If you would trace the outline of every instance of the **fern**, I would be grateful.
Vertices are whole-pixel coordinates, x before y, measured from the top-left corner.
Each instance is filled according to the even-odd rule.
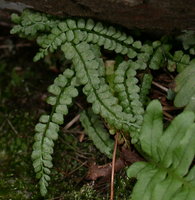
[[[113,139],[112,141],[109,137],[109,134],[104,127],[103,123],[102,122],[97,115],[96,115],[91,111],[93,110],[89,110],[81,113],[80,118],[80,120],[86,132],[92,140],[95,145],[99,150],[110,158],[112,157],[112,153],[114,144]]]
[[[72,103],[72,98],[77,96],[78,92],[73,83],[74,76],[74,72],[68,68],[63,74],[58,76],[54,81],[53,85],[49,86],[48,91],[54,96],[50,96],[47,100],[47,103],[53,105],[52,111],[50,115],[43,115],[40,117],[39,122],[35,128],[36,133],[34,138],[35,140],[33,147],[32,157],[34,170],[35,170],[36,176],[39,180],[40,187],[40,191],[43,196],[48,192],[46,188],[50,179],[49,174],[50,176],[50,168],[52,168],[52,156],[53,152],[54,142],[58,137],[59,125],[63,124],[64,120],[63,119],[63,115],[65,115],[69,112],[67,106]]]
[[[87,101],[93,109],[81,112],[81,122],[86,132],[100,151],[111,158],[113,147],[113,143],[99,118],[99,114],[104,119],[110,133],[114,133],[118,130],[126,135],[128,133],[131,137],[132,142],[148,162],[139,162],[132,165],[128,170],[128,175],[138,179],[132,195],[133,199],[165,199],[165,193],[167,199],[183,199],[187,192],[191,195],[194,182],[194,166],[190,171],[189,167],[194,155],[194,149],[192,146],[195,142],[192,133],[194,130],[194,114],[189,112],[185,112],[175,118],[171,124],[163,133],[162,112],[160,104],[156,101],[150,103],[144,116],[144,107],[147,103],[147,97],[151,86],[152,76],[145,73],[141,85],[136,73],[141,70],[157,70],[168,64],[168,69],[173,72],[176,68],[181,73],[176,79],[176,90],[175,106],[187,106],[186,109],[191,110],[195,108],[194,79],[194,65],[190,55],[186,54],[182,51],[176,51],[171,55],[172,46],[168,43],[158,41],[143,43],[140,41],[134,41],[132,37],[112,26],[107,26],[99,22],[95,22],[91,19],[77,19],[73,18],[63,19],[56,19],[52,16],[27,10],[20,16],[13,14],[12,19],[17,25],[12,28],[11,33],[31,39],[36,39],[37,43],[40,47],[39,52],[34,56],[34,61],[38,61],[49,53],[60,49],[66,59],[71,61],[72,64],[71,69],[67,69],[55,79],[53,84],[47,90],[53,95],[47,98],[47,103],[52,105],[52,110],[50,115],[44,115],[40,117],[39,122],[36,126],[35,142],[33,146],[32,158],[34,169],[40,185],[41,194],[45,197],[52,167],[52,157],[54,145],[54,141],[57,140],[60,126],[64,123],[64,115],[68,115],[68,107],[72,105],[72,99],[78,95],[77,86],[80,86],[86,96]],[[105,49],[114,51],[122,57],[129,60],[123,61],[113,68],[111,80],[108,80],[100,49],[101,46]],[[166,186],[173,185],[172,191]],[[186,124],[182,124],[183,119],[187,120]],[[182,156],[185,162],[180,159]],[[186,150],[187,154],[183,154]]]
[[[144,122],[140,134],[139,140],[142,150],[145,154],[145,157],[148,162],[138,162],[129,167],[127,171],[128,177],[137,177],[137,182],[133,189],[132,198],[134,200],[150,200],[154,199],[163,200],[163,199],[170,200],[186,199],[190,200],[194,199],[195,191],[195,180],[194,173],[195,167],[193,166],[190,170],[190,166],[193,160],[195,153],[194,142],[195,144],[195,137],[194,133],[195,131],[194,114],[191,112],[184,112],[176,117],[171,123],[167,129],[163,132],[162,111],[160,103],[156,100],[154,100],[148,105],[144,118]]]

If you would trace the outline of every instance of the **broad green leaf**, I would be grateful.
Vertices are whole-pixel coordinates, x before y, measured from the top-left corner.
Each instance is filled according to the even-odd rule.
[[[193,111],[194,110],[193,106],[195,91],[195,64],[192,64],[183,71],[176,77],[175,81],[176,85],[175,90],[176,92],[176,96],[174,100],[174,105],[177,107],[181,107],[188,106],[188,110],[189,110],[191,106]],[[189,106],[187,105],[190,104]]]
[[[158,101],[154,99],[148,106],[145,113],[143,127],[141,131],[138,144],[141,144],[143,154],[146,160],[145,162],[137,162],[130,166],[127,171],[127,176],[138,178],[132,193],[132,200],[182,200],[193,200],[195,192],[195,167],[190,168],[195,155],[195,132],[194,113],[185,111],[177,116],[163,133],[162,128],[162,109]],[[155,151],[151,151],[153,147]]]
[[[162,135],[163,130],[162,113],[162,107],[158,100],[154,100],[156,101],[152,101],[147,108],[145,113],[144,120],[141,130],[140,136],[140,140],[141,146],[145,153],[147,153],[147,155],[151,157],[155,160],[159,160],[158,150],[158,145],[159,139]]]

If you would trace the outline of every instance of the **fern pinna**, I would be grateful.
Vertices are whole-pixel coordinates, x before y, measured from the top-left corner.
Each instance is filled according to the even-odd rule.
[[[144,110],[149,101],[147,97],[152,81],[152,75],[144,73],[148,70],[157,70],[168,62],[168,70],[174,70],[181,71],[187,66],[192,64],[193,60],[182,52],[176,52],[171,56],[171,45],[158,41],[142,43],[141,41],[134,41],[132,37],[112,26],[106,26],[99,22],[95,22],[91,19],[60,19],[41,13],[26,10],[19,16],[13,13],[12,20],[17,24],[12,28],[11,33],[30,39],[36,39],[37,43],[40,47],[39,52],[34,56],[34,61],[38,61],[50,52],[60,49],[66,59],[71,61],[72,65],[56,78],[53,83],[47,90],[52,94],[47,100],[48,104],[52,105],[52,110],[50,114],[41,116],[38,123],[35,128],[36,133],[34,138],[34,142],[32,156],[33,164],[36,176],[39,180],[41,194],[45,197],[52,167],[52,158],[54,142],[58,137],[58,132],[60,127],[64,122],[64,115],[68,115],[68,109],[72,104],[73,100],[78,94],[77,87],[81,88],[92,108],[81,113],[81,122],[86,132],[100,151],[111,158],[113,147],[113,141],[109,136],[109,132],[115,133],[118,130],[130,136],[133,143],[150,163],[135,163],[128,171],[129,176],[136,176],[138,180],[132,195],[133,199],[139,199],[140,195],[138,191],[144,188],[143,193],[147,195],[145,199],[160,199],[156,195],[160,189],[163,199],[165,192],[170,190],[165,188],[173,180],[175,184],[180,186],[174,186],[181,196],[188,190],[190,191],[193,177],[191,170],[188,176],[184,178],[188,171],[186,164],[184,172],[178,166],[179,173],[173,166],[178,163],[176,150],[178,149],[179,156],[187,159],[189,164],[192,159],[192,149],[189,144],[190,157],[183,156],[183,150],[178,148],[179,140],[178,138],[170,149],[164,144],[166,140],[172,141],[171,137],[176,134],[174,127],[178,122],[176,118],[169,128],[170,134],[162,134],[162,122],[159,117],[162,115],[159,104],[155,103],[150,104],[144,117]],[[106,79],[106,72],[103,60],[101,54],[100,47],[121,54],[125,59],[113,71],[112,87]],[[181,134],[186,133],[190,138],[194,125],[188,131],[183,127],[180,131],[181,145],[183,149],[188,139]],[[165,182],[161,191],[161,185],[156,189],[157,193],[152,193],[154,186],[159,183],[159,178]],[[181,114],[181,116],[192,117],[188,121],[188,126],[193,123],[193,113]],[[142,71],[145,75],[142,81],[136,76],[138,71]],[[105,122],[110,131],[107,132],[104,126]],[[148,181],[143,183],[141,177],[146,178]],[[100,115],[104,120],[104,125],[100,120]],[[157,148],[159,141],[161,145]],[[165,153],[167,150],[170,154]],[[157,110],[154,109],[155,105]]]

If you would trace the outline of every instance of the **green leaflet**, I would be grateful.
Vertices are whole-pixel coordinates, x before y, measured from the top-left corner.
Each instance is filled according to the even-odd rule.
[[[174,100],[174,105],[177,107],[182,107],[187,106],[186,109],[195,111],[194,105],[195,87],[195,64],[193,63],[189,66],[182,72],[177,76],[175,80],[176,86],[175,88],[176,96]]]
[[[66,69],[62,76],[61,74],[55,79],[54,84],[49,86],[48,91],[55,96],[50,96],[47,102],[53,106],[52,111],[50,115],[42,115],[39,120],[39,123],[35,127],[36,135],[35,133],[34,140],[33,151],[31,156],[33,161],[33,165],[36,176],[39,180],[41,196],[45,196],[47,192],[48,181],[50,180],[50,168],[52,168],[52,158],[54,143],[53,141],[57,140],[58,136],[59,129],[59,125],[64,123],[63,115],[65,115],[69,112],[67,107],[72,101],[72,98],[77,96],[78,92],[74,85],[71,84],[71,80],[73,79],[74,71],[70,70],[71,69]],[[64,96],[71,101],[67,101],[63,100]]]
[[[99,119],[100,118],[91,111],[93,110],[89,110],[81,113],[80,118],[80,120],[85,130],[85,131],[98,149],[103,153],[110,158],[112,157],[112,153],[114,145],[114,142],[111,138],[110,140],[109,134],[104,127],[103,122]]]
[[[143,152],[146,154],[145,157],[148,162],[138,162],[129,167],[127,171],[128,177],[137,177],[137,182],[133,190],[132,196],[132,200],[159,200],[186,199],[190,200],[194,199],[195,187],[194,175],[192,175],[194,168],[189,169],[195,154],[195,150],[194,146],[195,142],[195,137],[194,133],[195,131],[194,114],[191,112],[184,112],[177,116],[171,123],[167,129],[163,133],[162,124],[162,109],[160,104],[156,99],[149,104],[145,115],[143,127],[142,127],[139,140]],[[185,119],[185,125],[182,123]]]

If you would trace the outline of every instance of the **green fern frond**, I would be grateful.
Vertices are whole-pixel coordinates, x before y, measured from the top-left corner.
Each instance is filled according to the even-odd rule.
[[[98,115],[94,114],[90,108],[89,110],[85,111],[82,112],[80,116],[80,120],[87,134],[97,148],[99,150],[103,153],[110,158],[112,158],[112,153],[114,145],[114,142],[111,138],[110,140],[110,135],[108,131],[104,128],[103,122],[99,119]]]
[[[160,103],[156,100],[154,100],[148,106],[144,117],[144,121],[139,140],[142,150],[145,154],[145,157],[148,162],[135,162],[127,171],[128,177],[136,177],[137,181],[132,194],[132,200],[141,200],[139,199],[148,200],[193,200],[195,194],[194,167],[190,169],[191,164],[194,158],[195,152],[194,143],[195,145],[195,131],[194,114],[191,112],[184,112],[176,117],[171,123],[167,129],[163,132],[162,111]]]
[[[132,37],[126,35],[126,33],[117,30],[112,26],[107,27],[100,22],[95,22],[91,19],[86,20],[82,19],[75,20],[75,19],[56,20],[52,20],[50,15],[46,15],[41,13],[36,13],[30,10],[26,10],[20,17],[14,14],[12,19],[19,24],[11,30],[11,34],[19,34],[24,37],[33,36],[37,35],[38,32],[46,32],[48,36],[39,35],[37,41],[41,48],[38,54],[35,59],[35,61],[43,57],[42,54],[46,56],[48,50],[52,52],[57,49],[58,46],[64,42],[73,42],[75,45],[82,41],[89,43],[97,44],[98,46],[102,46],[106,49],[115,51],[116,53],[120,53],[127,56],[132,59],[136,57],[139,52],[141,53],[139,56],[140,60],[144,61],[148,61],[152,52],[151,48],[147,45],[142,45],[141,41],[134,41]]]
[[[68,113],[68,107],[66,107],[72,103],[72,98],[77,96],[78,92],[74,85],[72,81],[75,77],[74,76],[74,71],[68,69],[64,71],[63,75],[59,75],[54,81],[53,85],[49,86],[48,91],[54,96],[50,96],[47,100],[47,103],[53,105],[52,111],[50,115],[42,115],[39,120],[39,123],[35,127],[36,133],[34,139],[35,141],[33,147],[32,157],[34,170],[36,174],[36,178],[39,178],[40,190],[41,193],[44,197],[47,192],[48,181],[50,180],[50,168],[52,168],[52,156],[53,152],[54,142],[58,137],[59,125],[63,124],[64,121],[63,116]]]
[[[136,74],[135,66],[136,66],[134,62],[130,61],[126,62],[125,61],[120,64],[115,72],[115,76],[114,80],[115,86],[115,90],[117,93],[117,97],[119,98],[120,104],[123,108],[124,112],[128,113],[132,113],[135,119],[135,124],[141,125],[143,121],[143,117],[144,110],[141,102],[140,101],[140,95],[139,97],[140,88],[137,86],[138,80],[135,76]]]
[[[75,44],[78,44],[83,41],[90,43],[97,44],[98,46],[102,46],[106,49],[115,51],[116,53],[120,53],[127,56],[131,59],[137,57],[138,63],[147,64],[152,69],[159,69],[168,59],[168,67],[170,70],[174,70],[176,65],[178,71],[181,72],[188,63],[189,65],[190,59],[189,55],[185,54],[181,54],[181,51],[176,51],[172,57],[169,52],[171,47],[169,44],[163,44],[159,41],[152,42],[153,45],[143,44],[139,41],[134,41],[132,37],[126,35],[126,33],[120,31],[111,26],[108,27],[100,22],[95,22],[91,19],[86,20],[82,19],[67,19],[61,20],[53,19],[52,16],[41,13],[37,13],[30,10],[25,10],[20,17],[13,13],[12,20],[19,25],[13,27],[11,31],[12,35],[16,33],[23,37],[33,37],[38,35],[37,42],[40,46],[40,52],[38,52],[34,59],[34,62],[42,58],[50,52],[54,51],[62,44],[66,42],[71,42]],[[41,32],[47,34],[42,36]]]

